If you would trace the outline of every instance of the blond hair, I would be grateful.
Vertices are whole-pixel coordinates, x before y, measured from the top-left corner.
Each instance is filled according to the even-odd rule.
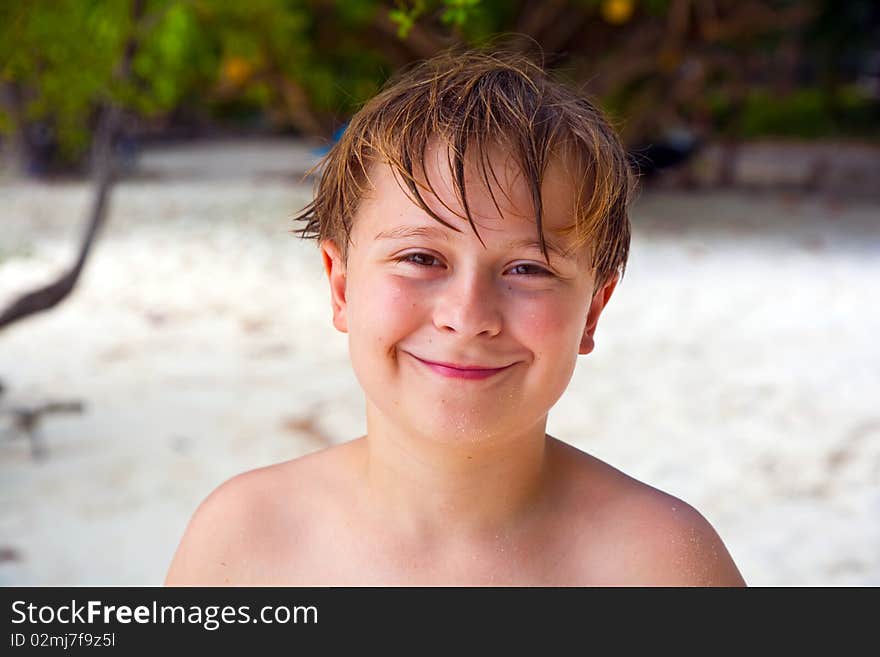
[[[474,233],[479,236],[468,206],[464,172],[465,154],[476,154],[489,194],[489,147],[499,144],[514,155],[530,189],[539,242],[544,256],[548,258],[542,223],[543,215],[542,182],[549,163],[560,157],[573,175],[574,210],[571,224],[561,232],[572,239],[574,249],[589,245],[591,266],[595,272],[596,288],[625,270],[631,235],[628,206],[635,183],[625,149],[603,113],[585,97],[552,78],[542,67],[518,53],[472,51],[446,52],[399,73],[353,117],[341,137],[313,171],[321,171],[313,200],[293,218],[305,225],[294,231],[303,237],[334,241],[345,255],[355,214],[369,184],[368,172],[372,163],[387,162],[413,202],[441,224],[458,231],[429,208],[421,193],[434,189],[416,176],[424,167],[425,151],[432,139],[441,138],[449,148],[449,163],[456,196]]]

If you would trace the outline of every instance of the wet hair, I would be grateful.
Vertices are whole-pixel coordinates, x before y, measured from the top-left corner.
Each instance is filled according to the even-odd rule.
[[[475,234],[480,238],[468,205],[464,172],[466,159],[478,163],[478,170],[501,215],[489,181],[496,176],[489,162],[490,149],[498,146],[513,155],[529,188],[539,244],[548,259],[543,227],[542,181],[550,163],[561,161],[572,180],[573,220],[561,231],[575,250],[589,245],[590,265],[595,275],[595,289],[625,270],[631,235],[628,207],[635,184],[626,151],[610,123],[590,100],[556,79],[527,56],[508,52],[468,51],[446,52],[400,72],[355,114],[337,142],[311,173],[320,172],[313,200],[293,218],[304,225],[293,232],[307,238],[333,241],[345,257],[355,214],[365,193],[370,189],[369,170],[377,162],[387,163],[411,200],[434,219],[452,230],[461,231],[431,211],[422,194],[434,190],[424,173],[426,149],[436,138],[446,145],[455,194],[467,220]]]

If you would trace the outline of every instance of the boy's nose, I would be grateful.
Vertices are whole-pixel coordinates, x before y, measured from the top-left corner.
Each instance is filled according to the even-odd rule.
[[[501,330],[503,322],[502,315],[493,282],[474,272],[463,273],[449,280],[435,302],[433,317],[435,326],[442,331],[451,331],[466,336],[484,335],[490,337],[498,334]]]

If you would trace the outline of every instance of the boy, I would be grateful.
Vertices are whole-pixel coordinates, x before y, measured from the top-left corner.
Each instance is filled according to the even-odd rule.
[[[523,58],[471,52],[439,56],[409,71],[367,104],[356,116],[326,158],[314,201],[300,213],[303,236],[318,238],[329,283],[334,327],[348,335],[352,365],[367,398],[367,435],[339,446],[239,475],[216,489],[197,510],[174,557],[167,585],[741,585],[745,584],[714,528],[691,507],[544,433],[549,410],[567,388],[578,355],[592,352],[597,321],[624,270],[631,235],[626,206],[633,186],[624,148],[598,110]]]

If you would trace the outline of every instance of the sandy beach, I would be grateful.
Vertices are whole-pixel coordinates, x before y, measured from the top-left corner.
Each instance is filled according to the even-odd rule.
[[[244,470],[295,457],[363,433],[363,398],[348,364],[346,339],[331,327],[329,299],[316,246],[291,236],[289,217],[309,199],[310,187],[297,181],[315,156],[306,144],[273,141],[145,152],[134,175],[114,189],[110,219],[75,293],[55,310],[18,322],[0,335],[0,561],[0,585],[160,585],[185,525],[198,503],[222,481]],[[634,235],[629,267],[598,327],[595,353],[581,359],[569,388],[550,416],[548,432],[693,505],[713,523],[750,585],[880,585],[880,305],[880,202],[785,192],[645,191],[633,207]],[[88,182],[0,182],[0,308],[24,291],[51,280],[72,262],[91,197]],[[12,410],[51,401],[79,401],[84,411],[47,415],[38,428],[43,457],[34,458],[30,439],[14,423]]]

